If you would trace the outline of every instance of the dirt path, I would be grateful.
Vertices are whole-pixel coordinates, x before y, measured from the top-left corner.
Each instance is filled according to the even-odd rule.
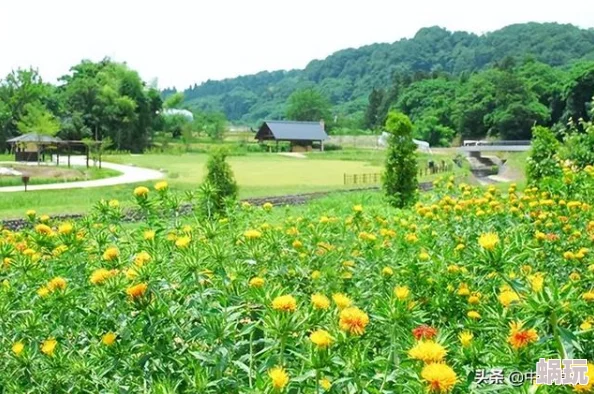
[[[163,178],[164,174],[159,171],[126,165],[103,162],[102,165],[103,168],[112,169],[121,172],[121,175],[114,177],[87,181],[67,182],[38,185],[31,185],[27,187],[28,191],[69,189],[99,187],[142,182],[155,180]],[[7,192],[20,192],[24,191],[24,186],[10,186],[8,187],[0,187],[0,193]],[[86,161],[85,157],[79,156],[74,156],[71,159],[71,165],[86,166]]]
[[[296,152],[282,152],[284,153],[279,153],[277,154],[283,156],[287,157],[301,159],[305,159],[308,157],[304,155],[304,154]]]

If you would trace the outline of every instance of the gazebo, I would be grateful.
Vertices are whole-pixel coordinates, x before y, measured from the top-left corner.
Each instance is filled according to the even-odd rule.
[[[55,148],[56,161],[59,166],[60,161],[60,153],[64,153],[64,147],[66,150],[68,167],[70,167],[70,159],[72,152],[72,148],[84,148],[86,159],[86,166],[89,167],[90,145],[101,145],[102,141],[94,141],[90,142],[62,140],[58,137],[54,137],[36,133],[29,133],[7,140],[7,141],[15,155],[15,161],[20,162],[39,162],[45,158],[46,151],[50,148],[52,155]],[[99,167],[101,167],[101,156],[99,153]]]

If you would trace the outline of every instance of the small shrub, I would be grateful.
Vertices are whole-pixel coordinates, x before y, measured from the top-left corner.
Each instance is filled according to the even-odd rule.
[[[340,145],[332,143],[326,143],[328,144],[324,144],[324,151],[336,151],[344,149]]]
[[[200,190],[200,199],[199,209],[206,217],[211,218],[218,215],[224,215],[227,204],[237,200],[238,189],[231,167],[226,161],[227,155],[227,151],[222,148],[215,148],[211,152],[206,165],[207,173],[205,180]],[[206,205],[207,209],[201,209],[205,207]]]
[[[409,118],[404,114],[392,110],[388,115],[386,122],[385,129],[390,135],[388,141],[388,148],[385,166],[385,170],[382,178],[384,191],[390,204],[395,207],[401,208],[413,204],[416,200],[418,192],[417,167],[416,151],[417,147],[412,138],[412,132],[413,126]]]
[[[547,177],[555,177],[560,176],[561,172],[558,166],[556,157],[559,144],[555,136],[550,129],[540,126],[535,126],[532,131],[533,137],[530,155],[527,160],[526,174],[528,182],[533,184]]]

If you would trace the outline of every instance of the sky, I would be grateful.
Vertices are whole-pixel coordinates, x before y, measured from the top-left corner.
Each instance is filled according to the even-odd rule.
[[[17,68],[37,67],[44,79],[53,82],[83,59],[100,60],[106,56],[118,61],[125,62],[147,81],[157,79],[159,88],[172,87],[183,89],[193,84],[269,70],[304,68],[311,60],[324,58],[338,50],[380,42],[392,42],[413,36],[420,28],[437,25],[452,30],[462,30],[482,34],[511,24],[531,21],[569,23],[586,28],[594,27],[594,0],[539,1],[527,0],[356,0],[169,0],[165,1],[147,0],[0,0],[0,78]]]

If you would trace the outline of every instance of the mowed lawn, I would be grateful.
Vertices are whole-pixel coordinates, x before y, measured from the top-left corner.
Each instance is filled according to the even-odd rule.
[[[228,160],[232,167],[239,185],[241,197],[277,195],[343,189],[344,174],[374,173],[381,171],[381,167],[372,165],[368,161],[319,160],[310,158],[304,159],[286,157],[274,154],[251,154],[246,156],[230,157]],[[98,188],[9,193],[0,193],[0,218],[9,218],[22,217],[27,209],[35,209],[39,214],[80,213],[87,212],[99,199],[117,199],[124,202],[130,199],[132,190],[137,184]],[[207,154],[168,155],[121,155],[105,157],[103,160],[163,170],[172,188],[180,190],[195,190],[204,179]]]
[[[228,161],[231,165],[237,181],[240,186],[253,190],[286,188],[314,186],[327,186],[334,187],[342,185],[344,174],[381,172],[381,167],[372,165],[365,161],[321,160],[310,158],[302,159],[272,154],[251,154],[246,156],[228,157]],[[164,170],[171,184],[182,188],[193,187],[203,181],[206,171],[206,165],[207,156],[203,154],[187,154],[179,156],[157,155],[133,155],[108,157],[104,160],[124,164],[128,164],[155,169]]]

